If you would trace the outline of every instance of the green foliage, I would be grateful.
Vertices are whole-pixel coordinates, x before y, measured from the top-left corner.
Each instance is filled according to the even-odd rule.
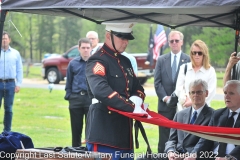
[[[21,13],[16,13],[12,12],[7,15],[4,27],[4,30],[8,31],[12,36],[12,42],[11,46],[17,49],[25,59],[32,59],[33,62],[40,62],[45,53],[57,53],[62,54],[74,45],[76,45],[79,39],[84,37],[88,31],[93,30],[99,33],[100,42],[104,42],[105,34],[105,26],[86,20],[76,17],[64,17],[40,15]],[[189,53],[190,46],[194,40],[199,39],[205,41],[209,48],[212,65],[218,67],[225,67],[229,57],[229,54],[233,52],[234,48],[234,30],[227,28],[215,28],[187,26],[178,28],[185,36],[182,49],[185,53]],[[150,29],[150,24],[145,24],[137,23],[133,29],[133,35],[135,36],[135,40],[129,42],[126,52],[131,53],[146,53],[148,50],[148,45]],[[153,28],[152,33],[155,34],[157,28],[157,24],[152,24]],[[17,31],[13,26],[11,22],[13,22],[23,37],[21,37]],[[167,47],[163,52],[163,54],[167,53],[171,50]],[[164,30],[167,30],[166,26]]]
[[[98,34],[99,38],[99,42],[104,42],[105,36],[105,26],[103,25],[97,24],[93,22],[86,20],[82,19],[81,22],[82,20],[82,30],[80,31],[81,35],[81,37],[85,37],[87,32],[93,30],[91,31],[96,31]]]
[[[228,59],[230,55],[234,50],[234,41],[235,39],[234,34],[234,30],[229,28],[217,28],[213,29],[213,28],[206,27],[202,29],[202,34],[193,35],[192,37],[193,41],[199,39],[203,40],[207,45],[209,49],[210,59],[213,66],[225,66]]]
[[[135,38],[133,41],[129,41],[129,45],[127,49],[127,52],[130,53],[147,53],[148,51],[148,44],[150,32],[150,24],[136,24],[133,29],[133,34]],[[153,30],[153,35],[155,32],[155,30]]]
[[[194,41],[192,37],[194,35],[203,33],[202,32],[202,27],[194,26],[188,26],[184,27],[180,27],[179,30],[180,31],[183,33],[184,37],[184,42],[182,47],[182,51],[187,54],[190,53],[190,47],[193,41]]]

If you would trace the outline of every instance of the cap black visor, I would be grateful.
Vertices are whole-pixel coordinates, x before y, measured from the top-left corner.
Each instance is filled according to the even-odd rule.
[[[123,33],[119,32],[111,31],[114,35],[122,39],[133,40],[134,38],[132,34],[133,33]]]

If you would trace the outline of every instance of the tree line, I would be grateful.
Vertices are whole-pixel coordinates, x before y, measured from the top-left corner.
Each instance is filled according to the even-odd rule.
[[[91,30],[98,31],[100,42],[104,42],[105,26],[103,25],[99,25],[87,20],[76,17],[60,17],[41,15],[9,12],[7,15],[4,26],[4,30],[10,32],[12,41],[11,46],[19,51],[23,58],[32,60],[30,62],[41,62],[45,53],[57,53],[61,54],[68,50],[72,46],[76,45],[79,39],[85,37],[86,33]],[[216,67],[225,67],[230,54],[234,51],[235,31],[230,28],[208,27],[184,26],[186,27],[176,28],[184,34],[184,39],[183,52],[189,54],[189,50],[191,45],[194,40],[199,39],[203,40],[208,45],[210,54],[211,64]],[[136,24],[133,29],[133,34],[136,40],[129,41],[129,45],[126,51],[129,53],[146,53],[148,50],[148,43],[151,24]],[[162,54],[168,53],[170,48],[166,48]],[[153,35],[157,27],[155,23],[153,26]]]

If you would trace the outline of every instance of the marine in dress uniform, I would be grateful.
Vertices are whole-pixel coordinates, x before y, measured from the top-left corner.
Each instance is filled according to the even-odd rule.
[[[105,23],[106,27],[105,42],[101,49],[89,58],[86,68],[86,75],[90,93],[93,99],[92,103],[90,107],[87,119],[86,134],[87,138],[86,138],[88,150],[108,153],[112,153],[112,159],[134,159],[126,155],[125,153],[133,153],[133,142],[132,129],[133,123],[132,119],[111,111],[107,108],[110,107],[123,111],[129,112],[133,112],[135,108],[140,106],[143,102],[145,95],[144,90],[134,73],[132,66],[128,58],[120,54],[127,48],[128,40],[133,40],[132,31],[133,23]]]

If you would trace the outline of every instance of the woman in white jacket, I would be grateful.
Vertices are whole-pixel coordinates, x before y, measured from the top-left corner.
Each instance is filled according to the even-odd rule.
[[[190,54],[191,62],[184,64],[180,67],[180,69],[176,85],[176,89],[175,92],[178,97],[179,103],[178,101],[177,111],[179,111],[183,109],[183,108],[190,107],[192,104],[191,100],[189,97],[189,86],[190,82],[196,79],[201,79],[205,80],[208,84],[208,97],[206,98],[206,102],[210,107],[210,103],[214,96],[215,96],[216,92],[217,81],[216,74],[215,70],[210,64],[209,54],[207,45],[202,41],[201,40],[197,40],[195,41],[194,41],[190,49],[191,53]],[[185,65],[187,65],[187,69],[186,74],[184,72]]]

